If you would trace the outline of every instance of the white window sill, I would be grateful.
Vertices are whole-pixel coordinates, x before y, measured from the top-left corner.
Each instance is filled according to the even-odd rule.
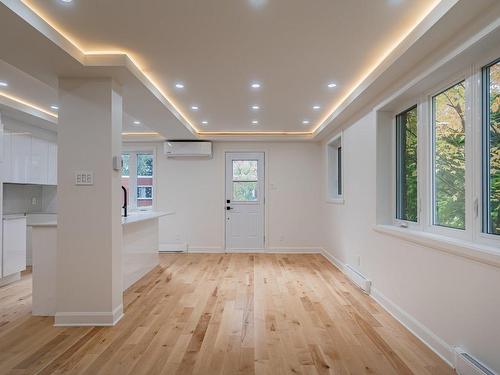
[[[344,204],[344,199],[342,198],[327,198],[326,202],[328,203],[335,204]]]
[[[419,231],[406,228],[402,228],[390,225],[376,225],[372,227],[376,232],[388,235],[421,245],[470,259],[500,268],[500,251],[497,247],[479,244],[426,232]]]

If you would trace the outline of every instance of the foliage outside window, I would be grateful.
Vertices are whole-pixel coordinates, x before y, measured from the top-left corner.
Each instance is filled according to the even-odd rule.
[[[247,201],[257,201],[258,164],[258,160],[233,160],[233,200],[242,202]]]
[[[401,220],[418,222],[418,203],[417,180],[417,105],[407,110],[396,116],[396,173],[397,177],[396,182],[396,217]]]
[[[484,185],[484,215],[483,230],[487,233],[500,235],[500,61],[483,68],[484,106],[484,141],[483,146],[485,150],[484,155],[484,167],[483,171]]]
[[[465,105],[465,86],[463,81],[436,95],[432,98],[433,121],[433,196],[434,224],[436,225],[458,229],[465,229]]]

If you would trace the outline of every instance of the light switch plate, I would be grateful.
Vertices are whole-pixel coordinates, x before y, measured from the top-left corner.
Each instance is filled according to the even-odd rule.
[[[75,172],[75,185],[84,185],[88,186],[89,185],[93,185],[94,175],[94,173],[90,171],[79,171]]]

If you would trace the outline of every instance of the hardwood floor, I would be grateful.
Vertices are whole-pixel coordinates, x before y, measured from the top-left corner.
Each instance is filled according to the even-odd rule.
[[[81,328],[57,328],[52,326],[53,318],[29,316],[30,294],[30,276],[26,274],[20,282],[0,289],[0,374],[274,374],[454,374],[453,370],[396,321],[371,299],[348,282],[342,273],[320,255],[258,254],[161,254],[161,265],[129,289],[124,296],[125,316],[115,327]]]

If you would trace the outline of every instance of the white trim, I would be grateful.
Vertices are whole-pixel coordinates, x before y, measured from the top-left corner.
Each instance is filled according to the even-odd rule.
[[[449,365],[453,368],[453,351],[451,346],[446,343],[443,339],[438,336],[408,313],[381,293],[378,289],[372,288],[370,297],[374,299],[380,306],[407,329],[416,337]]]
[[[19,272],[13,274],[5,276],[4,278],[0,278],[0,287],[1,287],[19,280],[21,279],[21,273]]]
[[[165,252],[187,252],[188,247],[188,243],[160,243],[159,247],[159,251],[160,253]]]
[[[194,247],[188,247],[188,253],[229,253],[227,254],[236,253],[248,253],[271,254],[315,254],[322,253],[323,249],[320,247],[272,247],[261,249],[235,249],[228,251],[221,247],[207,246],[198,246]]]
[[[372,287],[370,297],[374,300],[395,319],[399,322],[424,344],[441,358],[449,365],[453,368],[453,353],[452,346],[448,344],[441,338],[435,334],[411,315],[382,294],[378,289]],[[321,254],[337,268],[347,276],[346,271],[346,264],[324,249]]]
[[[500,252],[497,247],[484,245],[463,240],[449,237],[429,232],[425,232],[392,226],[393,225],[374,225],[373,228],[376,232],[392,236],[403,240],[449,253],[486,264],[500,268]]]
[[[73,326],[114,326],[123,316],[123,303],[110,312],[56,312],[54,326],[60,327]]]

